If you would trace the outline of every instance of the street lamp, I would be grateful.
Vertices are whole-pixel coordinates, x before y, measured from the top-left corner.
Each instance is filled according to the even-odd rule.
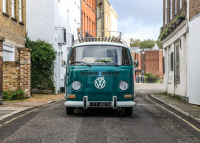
[[[145,69],[144,61],[145,57],[144,59],[145,52],[144,48],[142,51],[143,59],[143,65],[142,69],[143,69],[142,73],[143,77],[143,84],[144,82],[144,67]]]

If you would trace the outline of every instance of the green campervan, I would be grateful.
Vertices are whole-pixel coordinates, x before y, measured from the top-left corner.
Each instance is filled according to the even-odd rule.
[[[88,40],[84,40],[84,42],[79,42],[70,48],[68,57],[66,73],[66,101],[64,104],[66,107],[66,112],[68,116],[74,114],[74,110],[78,108],[88,109],[89,108],[104,108],[123,109],[127,115],[131,115],[133,108],[136,104],[134,101],[134,73],[133,64],[131,56],[129,49],[120,39],[116,40]]]

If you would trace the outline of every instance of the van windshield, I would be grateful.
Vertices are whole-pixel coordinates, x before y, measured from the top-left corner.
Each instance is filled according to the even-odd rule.
[[[68,64],[71,65],[110,65],[125,66],[129,66],[132,64],[131,61],[130,55],[127,48],[116,46],[86,46],[84,47],[79,47],[73,48],[69,56],[69,59]]]

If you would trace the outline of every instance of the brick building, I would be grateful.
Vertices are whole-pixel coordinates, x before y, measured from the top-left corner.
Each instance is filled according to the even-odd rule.
[[[98,30],[97,34],[98,38],[99,36],[103,37],[107,37],[106,36],[108,37],[112,35],[111,34],[110,32],[105,32],[107,31],[111,31],[111,5],[108,0],[97,0],[97,32]],[[101,32],[102,31],[104,32]]]
[[[2,93],[2,90],[8,90],[15,91],[19,89],[23,89],[24,90],[26,95],[30,97],[30,49],[26,48],[25,47],[26,24],[26,0],[1,0],[0,3],[0,93]],[[16,78],[15,76],[16,72],[14,72],[15,69],[16,69],[19,71]],[[13,73],[11,73],[7,72],[7,68],[8,66],[10,71],[13,71]],[[19,81],[17,85],[15,84],[16,80]],[[14,68],[13,63],[17,63]]]
[[[165,71],[164,80],[165,85],[165,89],[168,93],[180,95],[186,99],[191,103],[200,105],[200,99],[199,95],[200,91],[200,80],[193,80],[199,78],[200,68],[196,64],[197,61],[200,61],[199,53],[200,51],[199,44],[199,40],[200,26],[199,28],[200,20],[200,0],[163,0],[163,31],[161,37],[163,44],[163,53],[164,59],[163,57]]]
[[[160,79],[163,79],[164,74],[163,73],[163,60],[162,62],[163,56],[163,50],[158,49],[154,49],[150,50],[151,49],[145,49],[145,51],[143,55],[142,49],[137,49],[137,51],[132,51],[131,53],[133,61],[134,60],[138,60],[139,64],[136,69],[136,74],[137,76],[142,75],[142,72],[147,73],[145,72],[151,73],[155,75],[159,76]]]
[[[94,37],[96,36],[96,32],[93,31],[97,31],[96,28],[96,0],[81,0],[82,4],[81,2],[82,8],[81,7],[82,11],[82,16],[81,16],[82,21],[81,28],[83,32],[83,36],[90,36]]]

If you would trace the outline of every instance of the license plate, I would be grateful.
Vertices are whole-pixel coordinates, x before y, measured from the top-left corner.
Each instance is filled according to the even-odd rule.
[[[112,106],[112,102],[89,102],[89,106],[92,107],[111,107]]]

